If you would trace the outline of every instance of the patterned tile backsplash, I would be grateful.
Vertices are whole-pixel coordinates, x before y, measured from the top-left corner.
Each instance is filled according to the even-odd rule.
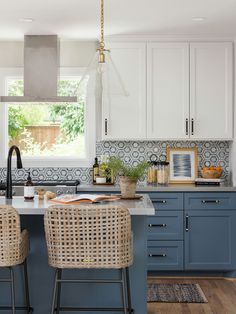
[[[96,151],[97,157],[103,154],[107,154],[111,156],[117,156],[124,160],[128,164],[134,165],[138,162],[148,160],[153,153],[159,156],[166,153],[166,147],[198,147],[199,163],[199,168],[211,165],[220,165],[224,170],[224,177],[228,178],[230,174],[229,163],[229,152],[230,154],[229,142],[225,141],[204,142],[182,141],[161,142],[159,141],[126,141],[128,142],[123,141],[111,142],[108,141],[104,142],[97,142]],[[13,170],[13,180],[25,180],[27,171],[31,171],[33,181],[34,180],[71,180],[80,179],[81,182],[86,184],[91,183],[91,168],[34,168],[30,169],[25,169]],[[0,168],[0,180],[5,180],[6,176],[6,168]]]

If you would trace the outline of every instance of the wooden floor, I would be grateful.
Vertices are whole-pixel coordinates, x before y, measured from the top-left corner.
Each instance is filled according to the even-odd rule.
[[[236,314],[236,280],[218,279],[157,279],[153,277],[149,279],[149,283],[198,283],[203,291],[209,303],[200,304],[196,304],[158,303],[148,303],[148,314],[210,314]]]

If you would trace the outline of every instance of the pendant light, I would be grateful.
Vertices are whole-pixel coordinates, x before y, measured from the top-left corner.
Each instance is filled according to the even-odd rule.
[[[79,86],[85,81],[89,80],[88,84],[89,86],[87,92],[89,94],[106,96],[115,95],[128,96],[128,93],[123,82],[119,73],[112,59],[110,50],[105,48],[104,31],[104,0],[101,0],[101,32],[99,46],[89,65],[81,79]]]

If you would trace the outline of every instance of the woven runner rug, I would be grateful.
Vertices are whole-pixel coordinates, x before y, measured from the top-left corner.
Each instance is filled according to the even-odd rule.
[[[198,284],[149,284],[148,287],[148,302],[158,302],[179,303],[206,303],[208,302],[202,290]]]

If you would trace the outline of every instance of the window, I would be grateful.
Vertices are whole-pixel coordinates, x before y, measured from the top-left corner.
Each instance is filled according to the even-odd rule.
[[[94,155],[94,150],[95,142],[93,134],[95,128],[88,123],[93,120],[92,113],[96,110],[91,110],[86,93],[87,87],[87,81],[78,89],[78,85],[81,77],[81,70],[73,68],[61,71],[60,81],[58,83],[58,95],[63,96],[72,96],[78,90],[78,102],[76,103],[18,103],[0,104],[2,109],[0,118],[3,131],[3,137],[0,145],[6,148],[2,150],[4,154],[1,159],[6,159],[7,152],[10,146],[16,145],[20,148],[23,159],[24,165],[31,166],[89,166]],[[5,86],[5,94],[12,96],[23,96],[23,76],[19,74],[19,70],[15,69],[17,75],[0,75]],[[13,74],[14,69],[11,69],[11,74]],[[88,131],[87,125],[91,126]]]

